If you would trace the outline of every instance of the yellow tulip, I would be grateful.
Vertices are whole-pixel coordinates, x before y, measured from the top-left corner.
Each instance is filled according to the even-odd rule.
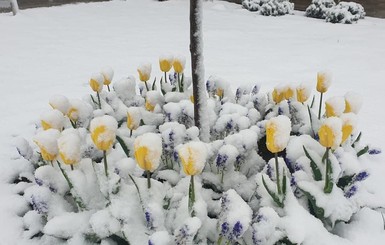
[[[341,143],[342,137],[342,126],[341,119],[340,119],[336,117],[329,117],[331,118],[327,118],[321,126],[318,132],[319,140],[320,144],[325,147],[334,149],[338,147]]]
[[[146,171],[152,172],[158,168],[160,162],[160,158],[162,153],[162,141],[159,135],[152,133],[146,133],[137,137],[134,142],[134,155],[139,167]]]
[[[74,107],[71,106],[68,111],[67,114],[68,117],[71,121],[76,122],[78,120],[79,114],[78,109]]]
[[[279,90],[275,88],[272,93],[272,97],[274,102],[277,104],[281,102],[284,98],[284,94],[279,91],[277,91]]]
[[[317,91],[321,93],[325,93],[328,89],[330,85],[331,81],[331,79],[330,75],[326,72],[318,72],[317,75]]]
[[[287,86],[284,92],[284,96],[286,100],[288,100],[292,98],[293,98],[294,94],[294,93],[293,89],[289,86]]]
[[[94,92],[100,93],[102,91],[104,82],[104,78],[102,74],[93,74],[89,82],[90,86]]]
[[[163,56],[159,58],[159,62],[160,70],[163,72],[169,72],[173,65],[173,57],[171,56],[165,57],[167,56]]]
[[[179,73],[183,73],[185,66],[185,62],[186,62],[184,57],[180,56],[176,57],[175,57],[173,65],[175,72]]]
[[[345,108],[344,112],[347,113],[352,112],[356,114],[358,113],[361,108],[362,104],[362,98],[358,94],[351,92],[349,92],[345,94]]]
[[[140,125],[140,112],[138,108],[134,107],[130,107],[127,113],[127,127],[131,130],[136,130]]]
[[[51,110],[41,115],[41,125],[44,130],[53,129],[61,130],[63,129],[64,119],[63,113],[55,109],[53,110]]]
[[[332,117],[336,116],[336,117],[340,116],[343,112],[345,108],[345,102],[343,98],[344,97],[332,97],[325,101],[326,118],[327,117]]]
[[[68,165],[72,165],[80,161],[80,154],[81,142],[80,137],[77,131],[73,129],[66,129],[66,130],[62,132],[62,134],[58,140],[59,155],[63,162]]]
[[[290,136],[291,128],[291,123],[289,118],[285,116],[281,115],[280,116],[272,118],[268,121],[266,123],[266,145],[268,149],[271,153],[277,153],[283,151],[286,147]]]
[[[296,88],[297,100],[298,102],[303,103],[307,101],[309,97],[310,93],[310,90],[304,85],[302,84]]]
[[[110,85],[112,81],[114,73],[114,72],[111,68],[107,67],[108,68],[104,68],[101,73],[103,77],[103,84],[106,85]]]
[[[194,103],[195,99],[194,101],[194,96],[193,95],[189,95],[191,96],[189,97],[191,102]]]
[[[139,75],[139,79],[143,82],[145,82],[149,80],[151,75],[151,70],[152,68],[150,63],[145,63],[147,64],[141,64],[143,65],[139,66],[137,70]]]
[[[183,169],[186,175],[188,175],[193,176],[201,173],[204,167],[206,162],[207,152],[205,144],[201,142],[190,142],[186,144],[185,144],[179,149],[178,153],[182,163]]]
[[[56,109],[63,113],[64,116],[68,111],[69,105],[69,101],[66,96],[60,95],[55,95],[51,97],[49,101],[50,106],[54,109]]]
[[[41,125],[44,130],[47,130],[53,128],[52,125],[44,120],[41,120]]]
[[[57,139],[59,138],[60,134],[59,130],[53,129],[49,129],[40,132],[35,136],[34,141],[39,148],[43,159],[47,161],[51,161],[55,160],[58,154],[58,150]]]
[[[91,137],[96,147],[100,150],[106,151],[110,149],[112,146],[115,140],[116,136],[116,131],[118,126],[116,120],[116,119],[111,116],[107,115],[104,116],[95,118],[91,121],[90,125]]]
[[[220,88],[217,88],[216,93],[218,97],[222,98],[224,94],[224,89]]]
[[[155,107],[155,106],[151,104],[148,100],[146,100],[145,105],[145,107],[147,111],[152,111],[150,112],[154,111]]]
[[[341,115],[342,125],[342,139],[341,144],[345,142],[353,132],[354,129],[356,124],[356,115],[353,113],[343,113],[345,114]]]

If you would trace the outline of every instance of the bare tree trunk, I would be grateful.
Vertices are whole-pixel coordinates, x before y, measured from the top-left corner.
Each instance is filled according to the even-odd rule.
[[[17,1],[18,0],[10,0],[12,11],[14,16],[15,15],[19,12],[19,7]]]
[[[190,0],[190,51],[191,55],[192,77],[193,88],[194,104],[194,116],[195,124],[200,130],[200,139],[205,142],[209,142],[209,127],[207,118],[207,114],[205,112],[207,105],[207,98],[206,94],[204,76],[203,53],[202,21],[202,0]]]

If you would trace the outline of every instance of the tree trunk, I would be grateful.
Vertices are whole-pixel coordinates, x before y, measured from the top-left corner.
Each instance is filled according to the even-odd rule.
[[[19,12],[19,7],[17,1],[18,0],[10,0],[12,11],[14,16],[15,15]]]
[[[191,56],[192,78],[193,89],[194,105],[194,116],[195,124],[200,130],[200,139],[205,142],[209,142],[209,127],[207,118],[207,114],[205,112],[207,105],[207,98],[206,94],[204,76],[203,53],[202,21],[202,0],[190,0],[190,50]]]

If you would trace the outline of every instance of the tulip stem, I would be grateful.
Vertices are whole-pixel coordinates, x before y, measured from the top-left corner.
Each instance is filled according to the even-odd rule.
[[[181,90],[181,86],[180,75],[181,74],[177,73],[177,77],[178,87],[179,92],[183,92]]]
[[[147,170],[146,172],[147,180],[147,186],[149,190],[151,187],[151,178],[150,173],[151,175],[150,171]]]
[[[108,85],[107,84],[108,92],[110,92],[110,86]]]
[[[333,184],[331,180],[332,176],[331,176],[332,174],[331,163],[329,159],[329,154],[330,148],[328,147],[327,146],[325,155],[326,167],[325,180],[324,193],[331,193],[331,192],[333,188]]]
[[[130,133],[130,137],[132,137],[133,130],[131,128]]]
[[[165,82],[166,84],[167,82],[167,72],[164,72]]]
[[[149,90],[149,88],[147,82],[147,81],[144,82],[147,90],[148,92]]]
[[[224,171],[222,168],[221,175],[221,184],[225,183],[224,182]]]
[[[277,189],[279,196],[282,192],[281,190],[280,177],[279,173],[278,158],[278,154],[276,153],[274,154],[275,160],[275,165],[276,173]]]
[[[319,121],[321,118],[321,113],[322,103],[323,97],[323,93],[321,93],[320,98],[319,108],[318,117]]]
[[[191,175],[189,189],[189,195],[188,208],[189,212],[191,215],[192,218],[193,216],[194,218],[195,214],[193,210],[193,206],[195,202],[195,194],[194,179],[194,175]]]
[[[74,168],[72,164],[70,165],[72,172],[74,169]]]
[[[97,96],[99,109],[101,109],[101,101],[100,97],[99,92],[97,92]]]
[[[76,129],[77,128],[76,123],[76,121],[74,121],[70,119],[71,120],[69,120],[72,126],[72,127]]]
[[[71,193],[73,197],[75,202],[77,205],[79,210],[82,211],[86,209],[86,207],[82,199],[78,196],[73,193]],[[63,170],[59,161],[57,161],[58,166],[62,173],[64,177],[67,182],[70,189],[70,191],[74,192],[74,187],[68,176],[64,170],[64,168]],[[71,166],[72,168],[72,165]]]
[[[105,174],[108,179],[108,171],[107,160],[107,156],[106,151],[103,151],[103,158],[104,162]]]

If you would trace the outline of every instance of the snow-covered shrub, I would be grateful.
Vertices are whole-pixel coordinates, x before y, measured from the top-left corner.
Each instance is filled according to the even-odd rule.
[[[288,0],[243,0],[242,2],[242,6],[246,9],[250,11],[256,12],[262,15],[269,16],[279,16],[289,14],[291,14],[294,9],[294,3],[292,3]]]
[[[199,129],[193,125],[193,101],[190,78],[184,77],[184,57],[162,56],[160,81],[151,82],[151,63],[139,67],[140,85],[133,76],[111,83],[113,71],[108,68],[90,78],[90,86],[95,93],[86,96],[81,100],[69,100],[59,94],[50,99],[51,109],[41,117],[33,141],[19,140],[17,147],[23,162],[9,181],[17,186],[27,205],[23,217],[24,230],[23,239],[27,242],[31,240],[41,244],[163,244],[309,244],[320,237],[333,236],[336,222],[349,222],[362,207],[370,206],[365,180],[371,176],[362,161],[370,161],[370,154],[379,154],[379,150],[361,144],[356,120],[361,104],[359,97],[350,91],[343,97],[332,97],[323,102],[321,97],[318,109],[310,100],[311,90],[307,84],[296,86],[281,83],[268,93],[261,93],[258,85],[251,87],[242,86],[233,91],[224,79],[211,76],[206,84],[208,99],[207,117],[210,128],[210,142],[199,141]],[[331,76],[324,72],[317,75],[317,91],[325,95],[331,83]],[[171,62],[177,73],[170,73]]]
[[[308,6],[305,12],[305,15],[308,17],[323,19],[325,19],[329,10],[336,5],[334,1],[335,0],[312,0],[311,4]]]
[[[354,2],[339,2],[336,6],[332,7],[327,13],[326,20],[328,22],[335,23],[339,23],[350,24],[356,22],[360,19],[364,18],[366,14],[362,5]]]

